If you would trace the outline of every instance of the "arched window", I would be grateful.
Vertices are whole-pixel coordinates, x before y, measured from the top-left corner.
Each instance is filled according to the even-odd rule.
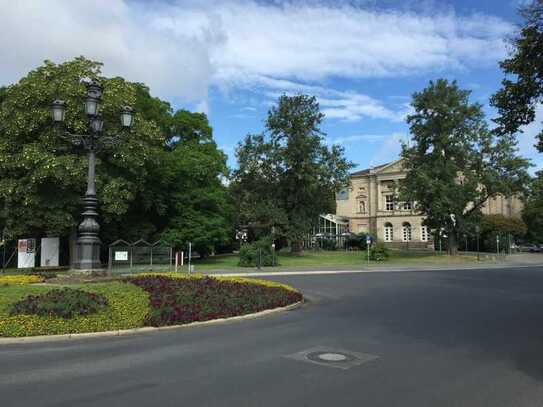
[[[393,240],[393,227],[391,223],[387,222],[384,226],[384,241],[387,242],[392,242]]]
[[[360,200],[358,203],[358,212],[361,213],[365,213],[366,211],[366,207],[365,202],[364,200]]]
[[[404,242],[407,242],[412,240],[412,230],[411,226],[408,222],[404,222],[402,226],[403,235],[402,237]]]

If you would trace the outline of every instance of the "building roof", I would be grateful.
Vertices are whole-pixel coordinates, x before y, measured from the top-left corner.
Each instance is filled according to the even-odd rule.
[[[377,172],[402,160],[400,159],[394,161],[383,164],[365,169],[351,173],[351,177],[361,176],[368,175],[372,172]]]

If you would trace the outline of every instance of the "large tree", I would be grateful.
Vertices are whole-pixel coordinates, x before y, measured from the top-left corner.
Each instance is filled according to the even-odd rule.
[[[455,81],[450,84],[447,80],[441,79],[431,83],[427,88],[414,94],[412,102],[414,113],[408,116],[407,121],[410,127],[412,143],[403,146],[402,155],[407,172],[407,176],[400,186],[400,199],[415,202],[416,210],[426,217],[425,224],[437,231],[442,230],[448,235],[450,253],[456,253],[459,234],[467,229],[472,222],[480,215],[480,210],[488,198],[501,194],[509,196],[522,191],[528,179],[526,171],[529,162],[516,155],[515,140],[509,137],[499,137],[488,128],[481,105],[469,101],[470,91],[460,89]]]
[[[79,79],[86,77],[99,79],[104,88],[102,112],[106,120],[105,135],[119,133],[119,112],[124,104],[132,105],[136,110],[135,124],[120,144],[99,152],[97,158],[97,182],[102,240],[107,243],[118,238],[129,240],[158,238],[175,225],[176,230],[190,235],[190,229],[208,223],[228,223],[229,217],[222,212],[226,188],[221,184],[225,171],[225,158],[213,141],[210,127],[205,115],[181,110],[174,113],[168,103],[150,95],[149,89],[144,84],[128,82],[118,77],[106,78],[100,73],[101,64],[81,57],[61,64],[46,62],[13,85],[0,89],[0,230],[6,230],[9,237],[38,236],[48,233],[67,235],[80,220],[81,205],[80,200],[86,184],[87,162],[78,147],[72,145],[54,128],[49,109],[51,101],[57,98],[67,101],[66,126],[73,133],[87,132],[87,121],[82,108],[85,88]],[[197,233],[201,243],[205,238],[212,245],[218,241],[214,236],[217,232],[210,227]],[[183,223],[178,220],[186,213],[194,224]],[[206,205],[216,208],[211,212]]]
[[[241,224],[249,224],[269,232],[273,230],[276,237],[287,237],[293,252],[300,252],[303,239],[311,230],[321,213],[335,212],[335,193],[348,183],[352,164],[345,159],[343,149],[336,145],[328,147],[324,141],[324,134],[320,128],[324,116],[320,111],[316,98],[305,95],[289,96],[280,96],[278,103],[269,110],[264,134],[248,135],[238,147],[236,153],[239,165],[233,176],[232,188],[239,211]]]
[[[526,238],[532,242],[543,243],[543,172],[539,171],[536,176],[529,185],[529,190],[526,196],[524,209],[522,215],[523,219],[527,226],[527,231]]]
[[[511,52],[509,57],[499,64],[506,75],[502,82],[502,88],[491,98],[491,104],[498,109],[498,116],[495,120],[497,127],[496,131],[505,136],[511,136],[522,130],[523,126],[535,121],[536,107],[543,102],[543,2],[539,0],[534,0],[529,4],[519,9],[524,19],[524,25],[518,34],[511,39]],[[543,131],[538,134],[537,148],[543,152]]]
[[[172,132],[169,143],[171,151],[164,163],[164,171],[171,180],[169,187],[169,207],[163,238],[180,248],[185,248],[189,242],[200,255],[205,256],[219,247],[228,243],[233,237],[233,206],[225,184],[228,174],[225,154],[218,149],[212,134],[212,129],[205,114],[178,110],[172,118]]]

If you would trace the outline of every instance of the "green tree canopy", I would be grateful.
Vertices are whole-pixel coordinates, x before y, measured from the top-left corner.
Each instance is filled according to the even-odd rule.
[[[529,185],[529,191],[526,197],[525,204],[522,215],[524,221],[528,227],[526,237],[530,242],[543,243],[543,172],[539,171],[536,176]]]
[[[173,229],[190,237],[197,234],[201,242],[205,240],[207,247],[228,238],[230,213],[224,212],[226,189],[221,182],[226,173],[226,158],[213,141],[206,115],[181,110],[174,113],[169,103],[151,96],[146,85],[126,81],[119,77],[107,78],[100,74],[101,63],[80,57],[57,65],[47,61],[15,84],[0,90],[0,229],[5,229],[10,237],[37,236],[47,233],[65,235],[80,221],[81,199],[86,185],[87,163],[82,151],[64,138],[61,132],[55,130],[50,113],[50,103],[57,98],[67,102],[66,127],[71,133],[86,134],[88,123],[82,107],[86,90],[80,79],[86,77],[97,79],[103,84],[104,92],[101,110],[105,120],[105,136],[120,134],[119,114],[123,105],[132,105],[136,112],[134,125],[120,144],[99,152],[97,156],[97,185],[102,239],[107,243],[118,238],[133,240],[141,238],[156,239]],[[200,229],[197,233],[188,229]]]
[[[324,117],[315,98],[305,95],[281,96],[276,106],[272,107],[269,111],[264,134],[248,135],[236,151],[239,167],[233,174],[232,189],[239,212],[239,221],[270,233],[272,227],[276,237],[286,237],[289,241],[294,252],[300,251],[302,240],[311,229],[321,213],[335,212],[335,193],[349,183],[349,174],[352,164],[345,159],[343,149],[336,145],[329,147],[325,144],[320,126]]]
[[[543,100],[543,4],[540,0],[535,0],[520,9],[525,22],[518,35],[511,39],[511,55],[499,64],[507,76],[502,82],[502,88],[491,98],[491,104],[497,108],[499,114],[496,120],[498,133],[510,136],[520,131],[522,126],[529,124],[535,120],[536,108]],[[538,141],[537,148],[543,152],[543,131],[538,134]]]
[[[449,248],[451,252],[456,253],[458,235],[468,227],[480,213],[480,209],[487,199],[498,194],[509,196],[522,191],[529,177],[526,172],[528,161],[517,156],[514,140],[508,137],[498,137],[489,130],[480,104],[469,103],[470,91],[460,89],[455,81],[450,84],[447,80],[441,79],[431,83],[427,88],[414,94],[412,102],[414,113],[408,116],[412,140],[412,144],[403,146],[402,155],[408,176],[401,182],[400,195],[402,200],[415,202],[417,210],[426,217],[425,224],[436,230],[444,229],[449,238]]]

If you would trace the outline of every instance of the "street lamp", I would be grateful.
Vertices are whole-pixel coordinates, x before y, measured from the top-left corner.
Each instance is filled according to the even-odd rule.
[[[77,259],[74,266],[78,269],[88,271],[94,271],[102,268],[100,256],[101,241],[99,237],[100,226],[97,221],[97,204],[95,180],[96,152],[105,147],[117,144],[121,142],[120,136],[102,136],[104,122],[100,113],[100,108],[102,93],[102,87],[98,81],[92,80],[86,83],[87,93],[84,105],[89,121],[89,134],[83,135],[72,134],[65,130],[63,136],[75,145],[84,147],[88,155],[88,165],[87,188],[83,201],[84,209],[82,213],[83,219],[78,228],[79,234],[77,241]],[[65,119],[66,103],[61,100],[55,100],[51,105],[51,111],[53,120],[56,125],[61,125]],[[133,109],[125,105],[121,112],[121,124],[123,129],[129,129],[133,124]]]

